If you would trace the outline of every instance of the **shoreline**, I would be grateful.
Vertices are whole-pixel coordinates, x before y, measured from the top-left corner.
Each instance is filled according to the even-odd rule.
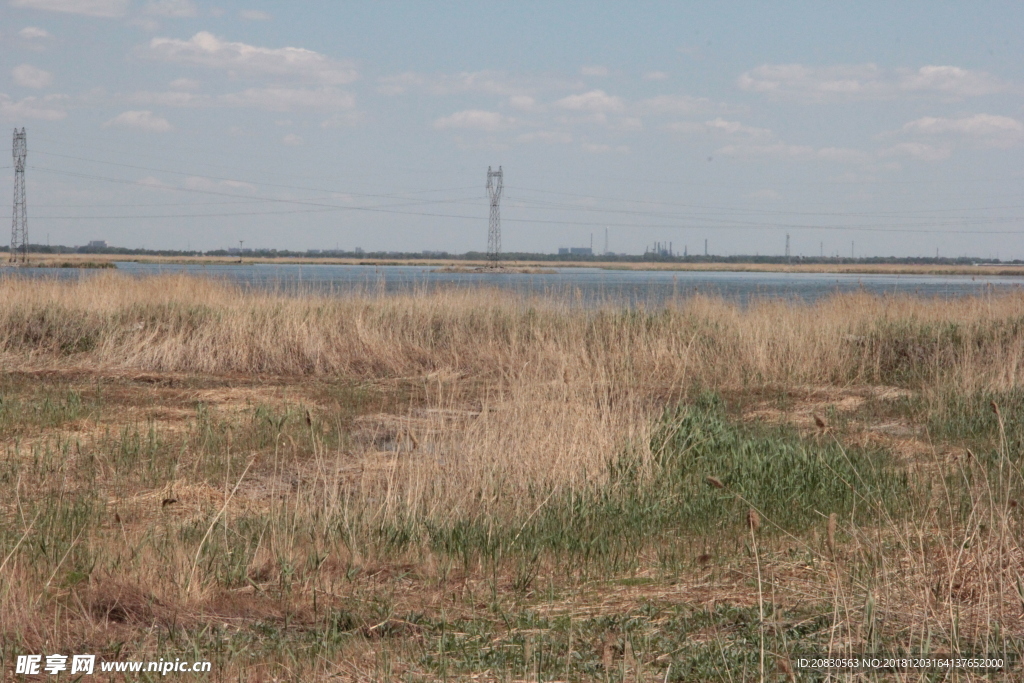
[[[788,264],[743,262],[731,263],[681,263],[596,261],[592,262],[523,260],[503,262],[499,271],[507,273],[534,272],[549,272],[556,268],[586,268],[615,271],[740,272],[888,275],[968,275],[1024,277],[1024,265],[973,265],[854,264]],[[488,262],[454,259],[380,259],[289,257],[175,257],[92,254],[41,254],[30,256],[29,267],[111,267],[102,264],[118,262],[189,265],[360,265],[380,267],[392,266],[421,267],[467,273],[490,271]],[[16,267],[5,262],[0,267]]]

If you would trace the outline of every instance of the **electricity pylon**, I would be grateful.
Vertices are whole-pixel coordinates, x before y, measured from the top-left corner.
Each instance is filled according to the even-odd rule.
[[[503,169],[499,165],[499,170],[495,172],[488,166],[487,181],[486,186],[490,201],[490,214],[488,238],[488,258],[492,266],[497,266],[500,258],[501,244],[500,212],[499,207],[503,186]]]
[[[15,168],[15,173],[10,261],[17,262],[19,250],[23,264],[27,259],[28,242],[27,219],[27,206],[25,184],[25,165],[27,153],[26,133],[23,127],[20,132],[15,127],[13,136],[12,151]]]

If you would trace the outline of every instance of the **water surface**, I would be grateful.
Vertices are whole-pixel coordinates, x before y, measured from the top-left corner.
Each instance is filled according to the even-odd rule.
[[[547,295],[590,304],[608,300],[654,307],[675,296],[683,297],[697,293],[719,296],[744,304],[755,298],[779,298],[809,302],[839,292],[863,291],[878,294],[897,294],[947,298],[1022,290],[1024,278],[986,275],[980,266],[978,275],[900,275],[744,272],[606,270],[598,268],[556,268],[554,273],[536,274],[492,273],[445,273],[432,266],[382,266],[287,264],[206,265],[117,262],[118,272],[141,277],[157,274],[180,273],[212,277],[247,286],[292,291],[321,291],[341,294],[358,291],[395,293],[442,288],[500,288],[523,295]],[[88,277],[100,272],[84,269],[27,269],[18,269],[19,276],[71,278]]]

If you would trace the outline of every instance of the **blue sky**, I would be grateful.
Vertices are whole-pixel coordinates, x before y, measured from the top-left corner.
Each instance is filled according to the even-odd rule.
[[[1000,3],[832,3],[388,2],[217,3],[189,0],[0,0],[0,124],[27,128],[30,240],[79,245],[95,238],[128,247],[215,249],[229,246],[413,251],[485,249],[488,209],[484,185],[488,166],[504,167],[503,242],[506,250],[551,252],[561,246],[603,245],[606,229],[611,251],[637,253],[656,241],[719,254],[782,254],[789,233],[794,254],[927,255],[1024,258],[1024,3]],[[14,170],[0,158],[0,193],[9,202]]]

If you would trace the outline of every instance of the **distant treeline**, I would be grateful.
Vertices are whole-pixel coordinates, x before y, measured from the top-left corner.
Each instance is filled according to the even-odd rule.
[[[658,263],[742,263],[765,264],[851,264],[946,265],[1002,264],[1023,264],[1023,260],[1002,261],[998,259],[974,257],[882,257],[820,257],[765,255],[673,255],[650,253],[634,255],[620,254],[558,254],[519,252],[510,252],[501,254],[501,259],[511,261],[587,262]],[[31,254],[96,254],[130,256],[272,258],[321,258],[413,260],[453,260],[482,261],[487,259],[487,253],[474,251],[458,254],[440,251],[416,252],[345,250],[312,250],[302,251],[267,249],[222,249],[205,251],[191,250],[154,250],[141,248],[40,245],[31,244],[28,249]],[[9,247],[0,245],[0,252],[9,252]]]

